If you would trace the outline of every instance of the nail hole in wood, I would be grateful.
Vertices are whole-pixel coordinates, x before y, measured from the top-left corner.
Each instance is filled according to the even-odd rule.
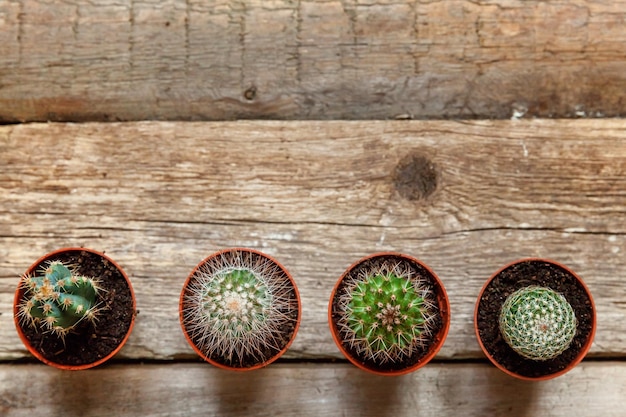
[[[246,99],[250,101],[255,99],[254,98],[256,97],[257,90],[255,86],[251,86],[251,87],[247,89],[244,93],[245,100]]]

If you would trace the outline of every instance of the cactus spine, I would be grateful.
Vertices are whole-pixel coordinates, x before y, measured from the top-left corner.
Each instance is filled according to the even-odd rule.
[[[431,341],[434,326],[439,316],[438,306],[433,292],[428,283],[411,268],[403,262],[384,261],[379,265],[361,270],[356,276],[347,275],[344,279],[346,286],[339,299],[339,316],[337,322],[343,341],[361,357],[379,364],[390,362],[400,362],[410,357],[419,348],[423,348]]]
[[[229,366],[244,367],[252,360],[256,362],[264,362],[280,351],[285,342],[285,329],[293,328],[296,320],[292,313],[298,309],[294,286],[283,269],[269,258],[234,250],[226,252],[211,258],[196,271],[183,294],[183,309],[182,322],[187,332],[197,347],[206,357]]]
[[[499,318],[499,326],[501,334],[506,342],[515,352],[528,359],[539,361],[545,361],[556,357],[567,349],[575,336],[577,327],[577,321],[573,309],[564,296],[548,288],[536,286],[530,286],[516,291],[508,297],[502,307]]]
[[[23,276],[21,284],[25,291],[25,295],[19,307],[19,316],[21,320],[34,326],[38,326],[62,338],[84,319],[94,322],[98,312],[96,305],[96,297],[100,287],[95,279],[79,275],[60,261],[52,261],[40,276]]]

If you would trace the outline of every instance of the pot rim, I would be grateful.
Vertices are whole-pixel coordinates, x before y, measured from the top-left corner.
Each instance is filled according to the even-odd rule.
[[[589,289],[582,279],[572,269],[561,263],[548,258],[536,257],[528,257],[515,260],[508,263],[493,273],[487,281],[483,285],[476,300],[474,312],[474,329],[477,341],[482,351],[492,364],[505,373],[520,380],[533,381],[540,381],[553,379],[568,372],[578,365],[584,358],[590,349],[594,340],[597,326],[597,316],[595,304],[591,293]],[[526,262],[542,262],[551,264],[560,268],[571,275],[580,284],[587,296],[590,302],[592,313],[592,323],[589,335],[585,343],[578,354],[564,369],[550,374],[534,377],[524,376],[509,370],[495,360],[485,347],[480,336],[477,323],[478,319],[479,305],[485,290],[493,280],[497,276],[503,271],[517,264]]]
[[[24,291],[22,287],[21,280],[14,294],[13,311],[14,321],[18,335],[22,342],[29,352],[39,360],[47,365],[60,369],[67,370],[82,370],[95,367],[107,361],[120,351],[127,341],[134,327],[136,316],[136,299],[134,291],[129,278],[126,273],[118,263],[103,252],[83,247],[74,247],[70,246],[54,250],[37,259],[34,263],[29,266],[23,276],[33,273],[40,264],[64,252],[81,251],[88,252],[100,256],[115,267],[121,274],[126,282],[131,295],[133,312],[128,330],[117,347],[107,355],[93,362],[77,365],[67,365],[53,361],[44,357],[28,340],[23,332],[21,324],[18,315],[18,306],[22,298]]]
[[[333,340],[340,351],[351,363],[360,369],[372,374],[386,376],[399,376],[413,372],[424,366],[433,359],[440,350],[444,344],[448,334],[450,326],[450,302],[445,287],[440,279],[429,266],[420,260],[410,255],[394,251],[381,251],[363,257],[350,265],[342,274],[335,284],[330,295],[328,307],[328,322]],[[412,263],[416,263],[427,271],[432,277],[437,289],[437,299],[442,320],[443,326],[435,336],[433,344],[427,353],[416,363],[406,368],[390,371],[383,371],[370,368],[360,362],[345,349],[339,337],[338,332],[333,320],[333,301],[340,285],[349,272],[362,263],[373,258],[390,256],[402,258]]]
[[[242,247],[232,247],[217,251],[206,257],[198,263],[187,277],[182,288],[179,300],[179,321],[184,337],[195,353],[208,363],[221,369],[239,372],[245,372],[259,369],[267,366],[278,359],[290,348],[296,337],[301,323],[302,315],[302,306],[300,294],[298,288],[294,279],[290,272],[279,262],[273,257],[259,250]],[[184,297],[185,291],[198,270],[211,259],[228,252],[249,252],[265,258],[269,260],[279,267],[285,274],[291,283],[296,297],[298,309],[298,313],[293,332],[288,342],[278,353],[267,360],[246,368],[232,367],[218,362],[208,357],[195,345],[190,337],[184,324],[183,309]]]

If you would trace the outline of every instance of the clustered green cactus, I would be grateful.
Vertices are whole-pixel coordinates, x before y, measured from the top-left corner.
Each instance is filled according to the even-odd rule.
[[[433,292],[420,277],[401,263],[388,264],[384,263],[373,270],[366,271],[358,278],[349,283],[345,292],[340,297],[341,313],[337,323],[344,340],[360,356],[379,364],[390,362],[399,362],[411,356],[417,347],[423,347],[432,339],[432,328],[439,313]]]
[[[280,350],[283,326],[295,320],[287,313],[294,308],[289,292],[293,290],[292,284],[282,269],[268,258],[262,258],[252,263],[240,256],[232,257],[226,253],[211,260],[198,270],[189,284],[188,289],[184,296],[183,325],[198,348],[205,356],[234,367],[240,367],[251,358],[258,362],[269,360],[268,353]]]
[[[95,321],[98,310],[96,306],[96,297],[100,287],[95,279],[79,275],[60,261],[52,261],[40,276],[23,276],[21,284],[25,291],[25,296],[19,306],[19,316],[21,320],[35,326],[39,326],[57,336],[62,338],[78,324],[83,320]]]
[[[531,286],[517,290],[508,297],[502,307],[499,318],[499,327],[504,340],[515,352],[528,359],[539,361],[549,360],[558,356],[568,348],[576,334],[577,322],[573,309],[564,296],[547,287]]]

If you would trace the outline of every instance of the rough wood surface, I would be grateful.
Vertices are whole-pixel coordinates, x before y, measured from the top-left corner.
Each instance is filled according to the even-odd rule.
[[[485,280],[501,266],[518,258],[541,255],[567,264],[587,282],[597,302],[599,326],[591,357],[623,357],[626,352],[626,287],[622,284],[626,266],[626,120],[536,121],[416,122],[227,122],[215,123],[149,122],[113,124],[32,124],[0,127],[0,360],[25,358],[26,353],[16,334],[11,315],[12,297],[20,274],[42,254],[60,247],[81,245],[106,252],[123,266],[133,281],[140,312],[134,332],[118,357],[136,359],[179,359],[196,357],[180,332],[177,307],[183,280],[200,260],[219,249],[235,246],[254,247],[278,258],[294,276],[303,298],[303,321],[297,338],[285,358],[341,358],[327,329],[326,314],[328,298],[335,281],[352,262],[375,251],[394,250],[414,255],[430,265],[443,281],[452,302],[452,327],[438,359],[482,358],[473,332],[472,317],[475,300]],[[400,181],[402,172],[417,173],[408,181]]]
[[[583,0],[548,2],[536,0],[454,1],[406,0],[248,0],[244,1],[158,0],[70,1],[0,0],[0,121],[89,121],[161,119],[176,120],[214,120],[246,118],[306,119],[471,118],[614,116],[626,114],[626,1]]]
[[[96,416],[109,417],[115,411],[127,416],[269,416],[389,416],[404,417],[446,415],[513,417],[548,415],[553,417],[588,416],[623,417],[623,401],[626,390],[626,366],[621,362],[603,363],[584,363],[563,377],[537,384],[516,381],[487,364],[430,364],[413,374],[396,378],[370,376],[349,365],[329,364],[276,364],[266,369],[242,375],[221,371],[204,364],[150,365],[116,365],[80,373],[69,373],[34,365],[0,365],[0,413],[6,417],[28,417],[42,415],[53,417]],[[33,402],[33,393],[38,396]]]

